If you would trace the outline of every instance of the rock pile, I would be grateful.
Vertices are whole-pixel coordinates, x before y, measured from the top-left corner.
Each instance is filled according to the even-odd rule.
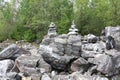
[[[17,47],[15,44],[13,44],[9,46],[0,52],[0,78],[3,80],[16,80],[16,79],[20,80],[21,78],[18,74],[19,71],[16,65],[15,64],[15,59],[20,56],[24,54],[25,55],[31,55],[31,53],[30,52],[25,50],[25,49]]]
[[[49,64],[51,65],[53,71],[54,69],[57,73],[53,75],[55,76],[50,76],[51,78],[51,80],[110,80],[108,79],[116,80],[120,80],[116,78],[112,78],[119,74],[120,68],[119,64],[120,54],[118,47],[117,48],[115,47],[120,45],[116,45],[116,42],[119,42],[120,40],[120,31],[119,32],[120,27],[110,27],[106,27],[104,31],[100,37],[96,36],[92,34],[89,34],[85,36],[82,36],[78,34],[78,29],[75,28],[75,26],[74,22],[73,22],[70,29],[68,34],[56,35],[56,33],[54,33],[55,36],[51,38],[49,32],[47,36],[45,36],[39,48],[40,53],[45,61]],[[54,28],[56,27],[54,26],[53,26]],[[115,35],[114,37],[112,36]],[[109,30],[107,29],[109,28]],[[116,38],[117,36],[117,40]]]
[[[9,46],[3,49],[0,53],[0,80],[120,80],[120,43],[119,45],[120,39],[120,27],[107,27],[102,31],[102,35],[100,36],[96,36],[92,34],[89,34],[85,36],[82,36],[78,34],[78,30],[75,25],[73,21],[68,33],[68,34],[57,35],[55,24],[52,22],[49,27],[48,33],[43,39],[38,49],[35,47],[31,47],[31,44],[25,43],[27,45],[22,45],[22,47],[19,47],[19,44],[21,44],[21,41],[17,41],[16,44],[9,45]]]
[[[22,48],[16,45],[17,44],[18,44],[17,42],[16,44],[12,44],[5,48],[0,52],[0,80],[40,80],[42,76],[43,73],[50,73],[51,69],[51,66],[47,63],[45,62],[41,56],[42,55],[37,55],[36,52],[30,53],[33,51],[29,50],[26,49],[30,48],[30,47],[27,46],[26,44],[27,48],[24,46],[23,47],[25,48]]]
[[[45,37],[45,40],[44,38],[40,46],[40,50],[45,61],[51,64],[52,67],[56,69],[63,70],[67,69],[69,65],[73,60],[78,58],[79,56],[80,58],[81,52],[81,43],[80,36],[76,34],[76,31],[75,26],[70,28],[71,30],[68,34],[59,35],[54,37],[53,39],[53,36],[51,40],[50,36],[52,35],[50,35],[51,33],[46,36],[48,37]],[[49,41],[47,40],[48,38],[49,40]],[[71,32],[72,31],[72,34]],[[50,41],[52,42],[49,42]],[[50,44],[47,44],[48,43]]]

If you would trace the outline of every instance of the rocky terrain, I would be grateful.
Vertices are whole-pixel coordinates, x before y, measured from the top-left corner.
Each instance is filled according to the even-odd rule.
[[[12,42],[15,44],[11,44],[7,41],[2,42],[4,43],[0,43],[0,50],[1,48],[0,57],[0,80],[120,80],[120,27],[107,27],[102,31],[101,36],[96,36],[92,34],[90,34],[83,36],[79,34],[78,33],[78,29],[76,29],[74,22],[73,22],[70,29],[68,34],[57,35],[56,28],[54,23],[51,23],[49,27],[48,33],[43,39],[39,46],[33,45],[30,43],[24,41],[20,41]]]

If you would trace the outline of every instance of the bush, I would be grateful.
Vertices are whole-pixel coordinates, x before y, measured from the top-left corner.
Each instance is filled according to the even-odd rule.
[[[0,35],[0,42],[4,41],[6,38],[4,36]]]
[[[27,41],[30,42],[34,41],[35,37],[35,35],[32,30],[28,29],[28,30],[24,32],[22,39]]]
[[[19,40],[25,40],[29,42],[35,41],[34,40],[35,38],[35,34],[30,28],[26,27],[17,26],[15,30],[13,32],[11,36],[12,39]]]

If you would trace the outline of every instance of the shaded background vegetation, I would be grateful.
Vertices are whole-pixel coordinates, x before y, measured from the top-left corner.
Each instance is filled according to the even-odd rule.
[[[115,26],[120,25],[120,1],[118,0],[18,0],[20,2],[17,2],[17,0],[11,0],[10,2],[7,2],[3,5],[4,0],[0,0],[0,41],[2,41],[8,38],[10,39],[21,40],[25,40],[30,42],[35,41],[40,42],[45,34],[46,34],[48,29],[48,24],[49,26],[50,22],[55,22],[57,28],[57,32],[60,34],[63,33],[67,33],[70,27],[72,20],[75,20],[76,26],[79,30],[79,33],[83,35],[90,33],[92,33],[96,35],[99,35],[102,29],[107,26]],[[18,6],[19,4],[19,7],[15,7]]]

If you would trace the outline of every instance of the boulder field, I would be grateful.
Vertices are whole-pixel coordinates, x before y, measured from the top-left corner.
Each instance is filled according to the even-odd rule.
[[[107,27],[102,31],[101,36],[96,36],[92,34],[85,35],[83,36],[79,34],[78,35],[78,30],[75,26],[74,21],[72,24],[69,30],[68,34],[63,34],[59,35],[57,34],[55,24],[52,22],[49,27],[48,32],[48,33],[43,39],[39,46],[40,47],[29,47],[32,45],[26,44],[25,46],[21,46],[21,47],[16,44],[21,43],[18,41],[14,44],[7,46],[1,50],[0,55],[0,80],[120,80],[120,32],[120,28],[119,26],[115,27]],[[0,43],[0,49],[2,45]]]

